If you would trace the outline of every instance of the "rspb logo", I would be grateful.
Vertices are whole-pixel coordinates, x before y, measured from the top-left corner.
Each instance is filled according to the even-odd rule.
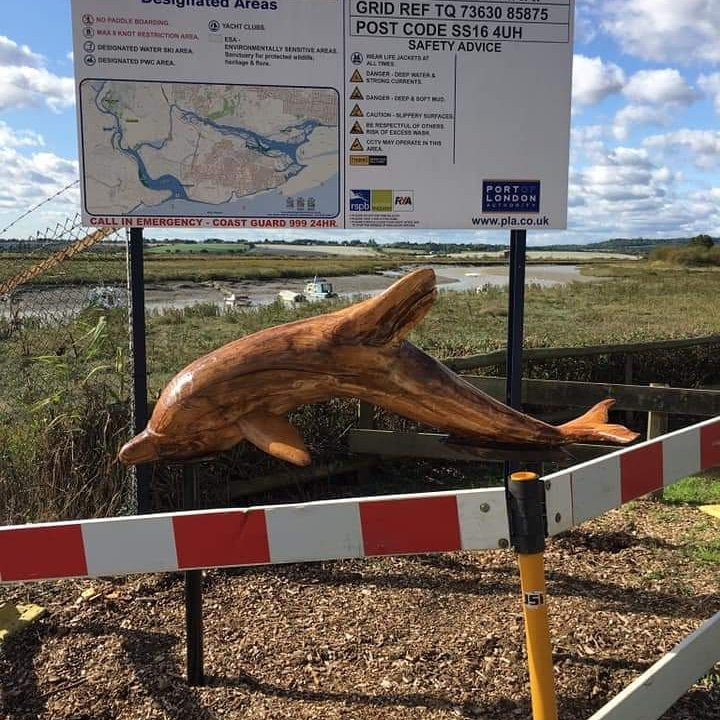
[[[350,193],[349,208],[351,212],[366,212],[371,210],[371,192],[369,189],[365,190],[350,189]]]
[[[482,212],[523,213],[538,213],[540,209],[540,190],[541,182],[536,180],[483,180]]]
[[[372,212],[381,213],[404,212],[413,212],[415,208],[413,190],[394,190],[384,189],[358,190],[352,189],[350,193],[349,208],[351,212]]]

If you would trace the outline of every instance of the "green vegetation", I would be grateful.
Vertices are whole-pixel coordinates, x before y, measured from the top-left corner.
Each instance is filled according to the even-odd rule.
[[[196,242],[183,242],[151,243],[146,245],[145,252],[148,255],[167,254],[216,254],[231,255],[244,254],[251,250],[253,246],[251,243],[241,242],[232,243],[220,241],[208,240],[202,243]]]
[[[699,475],[686,478],[665,489],[663,493],[663,504],[668,505],[701,505],[720,504],[720,469],[715,469]],[[708,516],[705,525],[705,531],[691,533],[685,538],[684,551],[687,556],[694,561],[707,564],[720,565],[720,536],[716,531],[718,521]]]
[[[720,504],[720,470],[710,473],[686,478],[665,489],[663,495],[664,502],[674,504],[691,504],[695,505]]]
[[[128,488],[126,473],[115,461],[115,453],[128,434],[127,373],[125,369],[126,344],[122,341],[126,325],[124,315],[118,312],[108,317],[89,312],[71,325],[57,328],[30,327],[0,343],[0,523],[47,520],[70,517],[90,517],[118,512],[125,502]],[[37,356],[32,354],[32,346],[47,348],[49,352]]]
[[[582,273],[599,278],[612,278],[612,282],[575,283],[551,288],[530,285],[526,291],[525,326],[525,346],[532,347],[594,345],[701,336],[720,332],[720,315],[707,311],[720,289],[720,272],[666,269],[655,269],[642,261],[628,264],[585,267]],[[431,313],[415,332],[415,340],[439,357],[460,356],[504,347],[506,338],[507,290],[490,286],[483,293],[442,293]]]
[[[307,278],[316,275],[332,276],[371,273],[396,268],[401,260],[345,257],[290,258],[267,256],[247,257],[243,254],[227,254],[212,250],[202,254],[202,250],[212,246],[201,244],[198,252],[177,255],[160,249],[156,252],[148,252],[145,263],[145,278],[147,282],[176,281],[198,282],[236,280],[262,280],[284,278]],[[87,253],[79,256],[53,269],[36,280],[34,284],[54,285],[65,284],[97,284],[99,278],[105,283],[123,284],[126,277],[126,261],[124,253]],[[18,269],[31,266],[42,259],[41,254],[23,255],[16,253],[3,253],[0,257],[0,281],[11,277]]]
[[[709,235],[702,234],[693,238],[685,245],[672,245],[656,248],[650,253],[650,261],[691,267],[706,266],[720,266],[720,248]]]

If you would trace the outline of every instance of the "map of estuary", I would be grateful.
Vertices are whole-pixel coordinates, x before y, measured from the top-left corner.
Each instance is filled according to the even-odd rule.
[[[339,99],[333,89],[101,80],[85,80],[81,86],[81,114],[86,211],[92,215],[282,216],[335,217],[339,211]]]

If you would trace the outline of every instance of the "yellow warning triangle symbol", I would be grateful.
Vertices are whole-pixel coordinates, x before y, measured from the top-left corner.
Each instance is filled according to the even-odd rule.
[[[358,138],[356,138],[351,145],[350,150],[354,152],[361,151],[365,150],[361,142]]]
[[[364,82],[363,78],[359,70],[355,69],[350,79],[350,82],[355,83],[360,83]]]
[[[355,87],[350,96],[350,99],[356,100],[360,100],[364,99],[364,97],[359,87]]]
[[[351,111],[350,114],[351,117],[364,117],[364,114],[362,110],[357,103],[355,105]]]
[[[364,130],[358,121],[356,121],[352,127],[350,131],[350,134],[364,134]]]

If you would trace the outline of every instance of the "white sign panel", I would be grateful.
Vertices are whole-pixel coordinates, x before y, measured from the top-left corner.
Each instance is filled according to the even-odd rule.
[[[395,0],[72,0],[84,221],[88,224],[151,227],[405,228],[546,229],[566,226],[573,17],[573,0],[460,1],[402,2]]]

